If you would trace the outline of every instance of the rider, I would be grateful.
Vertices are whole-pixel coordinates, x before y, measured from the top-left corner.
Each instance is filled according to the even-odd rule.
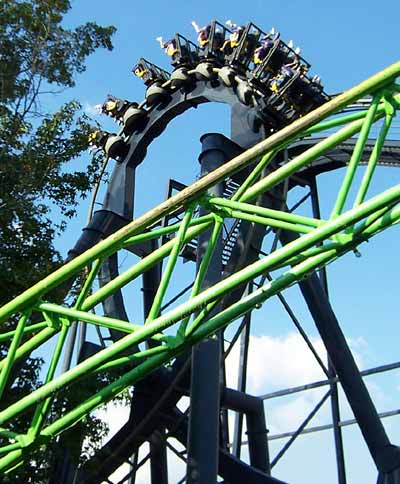
[[[134,66],[133,71],[133,72],[137,77],[142,78],[149,72],[148,68],[147,70],[144,65],[140,63]]]
[[[279,94],[280,88],[285,85],[296,72],[299,68],[299,62],[298,58],[292,62],[285,64],[281,67],[277,76],[271,81],[270,88],[275,94]]]
[[[178,51],[177,44],[176,46],[176,41],[174,38],[170,39],[169,40],[164,42],[163,38],[161,36],[156,38],[156,39],[159,43],[161,48],[164,49],[168,56],[172,57],[173,58]]]
[[[275,32],[274,28],[260,40],[260,44],[255,50],[253,60],[254,64],[261,64],[266,57],[270,50],[273,46],[280,35],[279,32]]]
[[[229,36],[225,41],[222,46],[220,50],[225,53],[226,53],[227,47],[229,47],[229,51],[231,51],[236,47],[239,45],[240,39],[242,34],[244,30],[244,27],[236,24],[231,21],[232,20],[227,20],[226,23],[230,28],[231,32]]]
[[[211,25],[209,24],[203,27],[199,27],[199,25],[194,21],[191,22],[195,30],[198,35],[197,40],[201,47],[204,47],[209,41],[209,37],[211,29]]]

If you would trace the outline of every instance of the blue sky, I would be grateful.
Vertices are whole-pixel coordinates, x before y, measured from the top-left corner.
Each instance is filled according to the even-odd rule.
[[[177,32],[196,39],[190,21],[195,20],[202,26],[214,18],[242,23],[251,20],[266,31],[274,26],[286,41],[291,39],[302,48],[303,55],[312,65],[312,72],[321,76],[327,92],[332,93],[342,91],[399,59],[398,24],[400,9],[398,0],[388,0],[380,4],[369,0],[337,0],[333,2],[306,0],[236,2],[204,0],[200,2],[162,1],[144,2],[98,0],[94,2],[72,1],[73,8],[64,21],[68,27],[87,21],[95,21],[102,25],[114,24],[117,28],[112,52],[99,51],[88,60],[86,72],[78,78],[76,88],[60,96],[60,102],[66,97],[75,97],[90,111],[92,106],[103,101],[108,93],[135,101],[142,101],[145,87],[131,73],[132,65],[142,56],[170,71],[168,59],[155,40],[159,34],[167,38]],[[365,368],[398,360],[399,319],[397,307],[399,271],[395,241],[400,231],[394,229],[361,247],[362,258],[350,254],[329,268],[331,295],[336,312],[361,366]],[[173,122],[167,132],[153,144],[145,162],[137,171],[138,189],[135,213],[139,214],[163,200],[168,177],[190,184],[198,172],[199,136],[208,131],[217,131],[229,135],[229,114],[226,107],[209,105],[189,112]],[[330,434],[325,433],[312,437],[303,437],[275,472],[277,476],[291,483],[336,483],[332,461],[327,463],[332,453]],[[286,323],[277,303],[272,302],[267,313],[255,318],[255,348],[278,352],[297,347],[297,340],[293,340],[293,329]],[[344,433],[350,484],[375,483],[375,472],[357,430],[346,429]],[[368,380],[381,410],[397,408],[400,396],[398,372],[388,376]],[[302,384],[318,377],[318,373],[305,367],[298,379],[285,379],[286,363],[280,362],[281,369],[271,366],[264,370],[275,378],[259,377],[252,387],[262,393],[278,387],[278,375],[285,384]],[[314,396],[287,403],[267,408],[267,415],[274,414],[283,429],[284,424],[300,418],[315,400]],[[78,215],[57,245],[64,254],[73,245],[86,219],[87,201],[83,201]],[[323,211],[328,214],[341,174],[321,176],[320,185]],[[318,339],[307,311],[294,288],[286,293],[318,346]],[[396,182],[400,172],[386,169],[377,172],[377,190]],[[389,434],[399,443],[398,420],[392,418],[385,421]],[[119,130],[109,119],[98,118],[106,130],[115,131]],[[90,155],[77,161],[76,166],[84,166]],[[254,355],[254,372],[262,364]],[[297,354],[300,359],[306,358],[300,348]],[[344,409],[345,418],[349,416],[348,410]]]

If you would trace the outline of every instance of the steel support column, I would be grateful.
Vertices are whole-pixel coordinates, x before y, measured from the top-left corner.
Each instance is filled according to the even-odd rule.
[[[266,437],[267,433],[264,410],[263,400],[248,394],[225,387],[222,396],[222,404],[231,410],[243,413],[246,415],[249,454],[251,466],[270,475],[270,467],[268,446]]]
[[[250,333],[251,317],[251,311],[244,316],[245,320],[245,324],[240,336],[240,347],[238,379],[237,389],[241,392],[246,392],[247,368],[248,350]],[[235,421],[232,452],[236,457],[240,458],[242,438],[243,418],[243,413],[238,411],[235,415]],[[251,292],[250,283],[246,291],[246,295]]]
[[[165,440],[165,429],[160,427],[159,429],[153,432],[149,440],[150,452],[150,471],[152,484],[168,484],[168,471],[167,450]],[[143,294],[143,306],[144,320],[146,320],[150,312],[161,278],[161,265],[157,264],[142,274],[143,284],[142,288]],[[157,240],[150,241],[152,251],[157,249],[158,245]],[[148,341],[146,344],[147,347],[152,347],[158,344],[153,341]],[[134,398],[132,404],[132,411],[134,414]]]
[[[346,474],[342,430],[339,425],[340,419],[340,410],[338,392],[338,387],[337,383],[333,382],[329,385],[331,390],[330,397],[335,446],[335,450],[338,478],[338,484],[346,484]],[[315,177],[312,177],[310,181],[311,200],[313,216],[318,219],[321,219],[320,205],[319,202],[317,182]],[[327,298],[329,299],[328,291],[327,274],[325,266],[319,272],[320,279]],[[337,374],[329,356],[328,355],[328,368],[329,378],[333,379]]]
[[[386,473],[400,467],[400,452],[398,448],[391,444],[368,391],[363,381],[335,314],[331,306],[317,274],[313,273],[305,279],[299,282],[299,286],[322,339],[342,385],[344,391],[378,470]],[[281,239],[283,244],[287,244],[297,237],[292,232],[281,231]]]
[[[217,482],[219,441],[219,414],[220,382],[219,378],[220,364],[220,346],[217,339],[209,339],[193,347],[192,355],[191,400],[188,440],[188,451],[187,484],[213,484]]]
[[[151,484],[168,484],[167,450],[165,440],[165,429],[161,429],[163,430],[158,430],[153,433],[149,441],[150,447],[150,464]]]
[[[220,373],[221,351],[220,341],[210,339],[196,345],[192,351],[191,388],[191,402],[189,418],[187,484],[209,484],[217,481],[218,467],[219,433],[220,387],[221,377]],[[201,177],[206,175],[220,166],[229,159],[229,144],[234,144],[222,135],[210,133],[201,136],[202,150],[199,160],[201,167]],[[221,279],[222,271],[222,240],[221,235],[217,242],[206,274],[202,284],[203,289],[210,287]],[[197,262],[197,268],[199,268],[211,236],[211,230],[207,230],[198,237]],[[213,187],[208,192],[222,197],[225,183],[220,182]],[[203,208],[200,214],[204,216],[205,212]]]
[[[318,276],[314,273],[305,280],[299,283],[300,287],[321,337],[328,351],[330,358],[340,380],[344,391],[358,423],[367,445],[379,471],[388,472],[400,466],[400,454],[399,449],[391,444],[368,391],[360,375],[359,371],[331,306],[320,283]]]

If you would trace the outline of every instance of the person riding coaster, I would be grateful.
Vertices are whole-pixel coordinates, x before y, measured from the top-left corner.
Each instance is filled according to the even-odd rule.
[[[225,53],[230,53],[234,48],[238,46],[241,38],[241,36],[244,31],[244,27],[236,24],[231,21],[232,20],[228,20],[225,22],[231,30],[231,32],[228,38],[224,42],[220,50]]]
[[[105,114],[112,116],[116,114],[116,112],[123,108],[126,103],[127,105],[127,101],[125,102],[122,100],[118,99],[112,95],[110,93],[107,97],[107,100],[103,103],[102,108],[102,112]]]
[[[160,47],[165,50],[166,54],[171,57],[178,53],[178,47],[177,47],[175,39],[171,39],[167,41],[164,42],[163,38],[161,36],[156,38],[156,39],[159,43]]]
[[[270,32],[263,37],[260,42],[260,45],[255,49],[254,54],[253,61],[255,65],[261,64],[268,54],[273,46],[280,36],[280,32],[276,32],[273,27]]]
[[[203,27],[201,27],[194,21],[191,22],[191,23],[195,30],[198,35],[197,40],[200,46],[203,47],[209,42],[209,38],[211,29],[211,24],[209,24]]]
[[[272,92],[278,95],[282,86],[286,85],[287,82],[297,73],[298,69],[298,62],[294,61],[289,64],[283,65],[279,71],[278,75],[271,80],[270,88]]]
[[[133,69],[132,70],[134,74],[138,77],[142,79],[148,72],[149,74],[149,70],[145,68],[142,64],[138,63],[140,64],[135,65]]]

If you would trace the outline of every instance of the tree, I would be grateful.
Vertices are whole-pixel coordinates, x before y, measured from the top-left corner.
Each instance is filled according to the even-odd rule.
[[[112,49],[111,37],[116,28],[109,26],[104,28],[91,21],[72,30],[63,27],[63,16],[72,8],[69,0],[1,0],[0,7],[0,269],[2,276],[0,280],[0,306],[29,287],[60,264],[61,258],[54,246],[55,237],[64,231],[68,220],[75,214],[79,199],[87,194],[93,185],[98,169],[99,159],[95,157],[84,171],[72,171],[69,163],[87,148],[87,136],[93,128],[90,119],[81,112],[81,105],[73,99],[52,112],[46,108],[46,100],[51,93],[73,87],[77,74],[84,72],[86,58],[99,48]],[[37,386],[40,373],[40,360],[31,358],[21,366],[20,376],[16,376],[2,405],[6,405]],[[28,470],[21,468],[18,475],[14,475],[12,481],[30,482]],[[42,482],[43,476],[37,475],[34,482]],[[0,346],[0,357],[5,351]]]
[[[66,220],[74,215],[78,199],[87,193],[93,182],[97,169],[96,160],[83,172],[71,172],[67,164],[87,148],[87,135],[92,128],[87,117],[79,114],[81,106],[75,101],[68,102],[53,113],[49,113],[43,104],[44,94],[55,89],[63,89],[74,86],[76,74],[84,72],[86,57],[100,47],[112,49],[111,38],[114,27],[101,27],[93,23],[87,23],[71,31],[60,26],[64,15],[70,8],[69,0],[34,0],[28,1],[2,0],[0,7],[0,211],[0,271],[7,276],[0,281],[0,303],[4,303],[50,271],[59,261],[59,256],[53,246],[54,237],[64,230]],[[62,217],[58,223],[53,223],[49,216],[51,209],[60,208]]]

